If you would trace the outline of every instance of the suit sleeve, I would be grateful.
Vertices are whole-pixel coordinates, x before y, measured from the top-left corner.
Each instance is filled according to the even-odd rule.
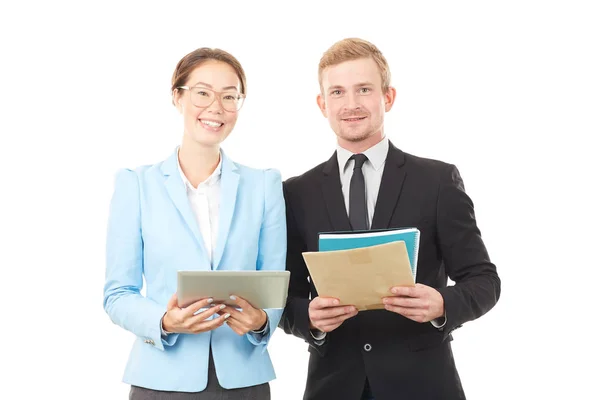
[[[118,172],[115,181],[115,187],[110,206],[106,247],[106,267],[103,305],[112,322],[133,333],[161,350],[174,344],[179,334],[170,334],[165,341],[161,336],[161,327],[160,322],[166,310],[166,306],[157,303],[139,294],[143,284],[143,241],[141,233],[141,213],[138,176],[134,171],[124,169]]]
[[[265,205],[263,221],[259,238],[259,249],[256,270],[285,270],[286,248],[286,235],[285,204],[282,189],[281,175],[278,170],[270,169],[265,171]],[[263,333],[258,333],[250,332],[245,335],[251,343],[257,346],[263,346],[262,352],[266,350],[268,342],[278,326],[283,310],[281,309],[265,309],[268,320],[267,327]]]
[[[311,335],[309,327],[309,318],[308,309],[310,301],[310,292],[309,273],[303,258],[302,252],[306,251],[306,245],[299,231],[297,222],[294,213],[293,199],[288,189],[284,183],[284,195],[286,202],[286,217],[288,233],[287,236],[287,248],[286,268],[290,273],[290,280],[287,303],[279,326],[287,333],[303,339],[312,346],[323,356],[326,349],[327,340],[318,341]]]
[[[437,209],[437,237],[447,274],[454,281],[455,285],[439,289],[444,301],[447,320],[444,330],[445,336],[466,322],[480,317],[492,308],[498,300],[500,295],[500,281],[495,265],[491,262],[476,222],[473,203],[465,191],[463,181],[457,168],[453,165],[449,165],[442,178],[439,190]]]

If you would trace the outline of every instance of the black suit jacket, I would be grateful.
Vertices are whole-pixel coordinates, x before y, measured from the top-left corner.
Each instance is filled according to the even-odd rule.
[[[464,395],[450,347],[451,332],[466,322],[478,318],[494,306],[500,296],[500,282],[495,265],[491,263],[475,220],[473,203],[466,193],[458,169],[453,165],[404,153],[390,144],[372,222],[372,229],[417,227],[421,233],[417,282],[437,288],[444,299],[447,322],[441,330],[428,323],[418,323],[386,310],[373,310],[361,312],[328,334],[324,344],[317,346],[309,331],[308,306],[311,298],[318,296],[302,257],[303,251],[318,251],[318,232],[351,230],[343,198],[336,153],[326,162],[299,176],[288,179],[284,184],[287,211],[288,243],[287,268],[291,273],[288,301],[279,326],[287,333],[300,337],[309,343],[310,358],[304,400],[359,400],[367,377],[376,400],[419,399],[463,399]],[[447,287],[448,276],[455,282],[454,286]]]

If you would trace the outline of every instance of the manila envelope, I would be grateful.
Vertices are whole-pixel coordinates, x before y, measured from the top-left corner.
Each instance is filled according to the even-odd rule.
[[[415,286],[404,240],[389,243],[354,249],[318,252],[302,252],[303,256],[319,296],[339,298],[341,305],[354,305],[360,311],[384,308],[382,297],[392,296],[390,289],[395,286]]]

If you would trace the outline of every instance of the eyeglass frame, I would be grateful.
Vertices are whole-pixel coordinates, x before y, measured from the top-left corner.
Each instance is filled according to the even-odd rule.
[[[234,111],[227,110],[223,105],[220,94],[229,93],[235,92],[233,91],[223,91],[219,92],[212,89],[201,86],[179,86],[175,88],[178,90],[180,89],[187,90],[190,94],[190,101],[191,99],[191,89],[199,88],[213,92],[215,95],[215,99],[211,103],[206,106],[198,106],[192,103],[195,107],[204,108],[209,108],[214,102],[217,98],[221,107],[224,111],[233,113],[235,112],[239,112],[245,102],[246,94],[235,91],[243,100],[242,104],[239,108]]]

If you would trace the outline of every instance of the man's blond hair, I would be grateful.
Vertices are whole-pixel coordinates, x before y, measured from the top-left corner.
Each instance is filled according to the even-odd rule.
[[[387,61],[379,49],[371,43],[365,40],[357,38],[347,38],[334,43],[323,55],[319,63],[318,77],[321,90],[323,92],[322,81],[322,73],[326,68],[340,64],[344,62],[365,58],[370,58],[374,60],[377,65],[381,75],[382,83],[382,89],[385,93],[390,86],[391,74]]]

